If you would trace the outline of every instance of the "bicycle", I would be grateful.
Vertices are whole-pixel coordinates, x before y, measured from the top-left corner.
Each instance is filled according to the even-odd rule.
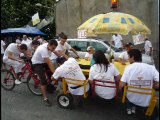
[[[25,77],[26,73],[28,73],[27,77],[27,81],[25,82],[22,83],[27,83],[27,86],[31,93],[35,94],[36,95],[40,95],[38,96],[42,95],[41,89],[40,86],[40,80],[37,74],[33,71],[30,63],[28,59],[24,58],[23,59],[25,63],[25,65],[22,69],[22,73],[19,76],[19,80],[20,80]],[[6,90],[7,90],[11,91],[15,86],[15,72],[13,67],[11,65],[9,70],[5,69],[2,69],[1,72],[1,86]],[[48,79],[47,84],[50,84],[52,81],[49,75],[51,74],[50,71],[51,70],[45,70],[45,75],[46,73],[47,79]]]

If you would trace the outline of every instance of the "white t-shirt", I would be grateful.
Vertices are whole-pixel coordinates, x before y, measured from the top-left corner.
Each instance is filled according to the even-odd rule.
[[[33,41],[28,39],[26,40],[22,40],[21,44],[27,44],[32,42]]]
[[[114,76],[116,76],[120,74],[114,65],[112,63],[110,64],[109,64],[107,72],[106,73],[105,67],[106,66],[102,65],[101,66],[97,64],[94,64],[92,67],[91,65],[89,76],[89,80],[94,80],[94,79],[98,80],[109,81],[115,82]],[[95,89],[96,94],[101,97],[105,99],[112,99],[116,94],[116,90],[115,88],[111,88],[107,87],[96,86]],[[100,84],[110,86],[115,86],[115,84],[107,83],[98,82],[98,84]]]
[[[69,58],[68,60],[64,62],[61,66],[56,69],[53,75],[52,75],[54,79],[58,79],[59,77],[70,78],[81,80],[86,80],[86,79],[82,71],[77,62],[74,58]],[[84,88],[83,86],[76,89],[69,88],[72,87],[76,86],[78,85],[68,84],[68,88],[71,94],[78,95],[83,95],[84,93]],[[86,92],[87,91],[89,90],[89,84],[87,84]]]
[[[47,49],[47,47],[48,43],[44,43],[46,44],[43,44],[38,47],[33,55],[32,60],[31,58],[32,64],[38,64],[45,63],[44,60],[44,58],[50,57],[52,52]]]
[[[140,86],[147,88],[152,88],[153,84],[153,81],[155,81],[159,82],[159,73],[154,66],[146,64],[147,63],[140,63],[136,62],[127,66],[126,67],[122,76],[121,81],[126,83],[130,86],[138,86],[142,85]],[[129,101],[136,105],[145,107],[149,105],[149,103],[151,96],[149,95],[139,94],[128,92],[127,93],[126,97],[127,97]],[[147,90],[138,90],[136,91],[140,91],[143,92]],[[135,90],[134,88],[133,90]],[[150,92],[149,90],[148,92]]]
[[[113,35],[112,37],[112,41],[114,41],[115,47],[118,48],[122,48],[122,41],[121,43],[122,39],[121,35],[118,34],[117,36]]]
[[[89,54],[88,52],[85,54],[85,58],[89,58],[91,60],[93,58],[93,54]]]
[[[17,43],[13,43],[9,44],[9,45],[6,49],[4,53],[3,60],[7,60],[8,58],[8,52],[12,52],[15,58],[19,58],[19,55],[22,53],[18,50],[17,45]]]
[[[6,45],[2,39],[1,42],[1,54],[4,54],[4,48],[2,48]]]
[[[129,58],[128,55],[127,51],[122,52],[119,56],[119,58],[121,58],[123,60],[128,61]]]
[[[70,50],[72,47],[66,42],[65,41],[64,45],[61,45],[60,41],[58,41],[58,47],[57,45],[56,50],[61,50],[65,52],[67,51],[65,50]]]
[[[56,55],[52,52],[50,58],[50,60],[54,60],[59,56]]]
[[[144,48],[146,53],[150,51],[150,47],[152,47],[152,45],[150,41],[148,40],[146,40],[145,43]]]
[[[16,43],[21,44],[21,41],[18,39],[16,39]]]

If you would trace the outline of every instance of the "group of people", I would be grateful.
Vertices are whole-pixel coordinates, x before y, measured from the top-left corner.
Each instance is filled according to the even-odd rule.
[[[15,43],[11,43],[6,49],[3,58],[3,62],[14,67],[15,71],[17,74],[16,80],[16,84],[20,84],[22,82],[18,80],[18,74],[23,66],[21,59],[19,58],[19,54],[22,53],[26,56],[31,58],[32,63],[35,71],[39,77],[41,82],[41,88],[45,105],[49,106],[53,105],[48,98],[46,93],[47,81],[45,74],[45,69],[49,69],[53,73],[51,79],[56,81],[63,77],[66,78],[71,78],[81,80],[86,80],[87,78],[83,73],[78,63],[75,58],[69,57],[67,50],[71,50],[79,57],[78,53],[66,42],[68,36],[63,33],[59,35],[58,42],[54,39],[40,45],[35,39],[31,42],[24,42],[20,44]],[[87,92],[92,86],[92,81],[96,79],[97,80],[108,80],[114,82],[119,82],[119,88],[122,89],[126,85],[131,85],[131,82],[137,80],[141,77],[141,80],[147,81],[151,84],[143,87],[151,88],[154,86],[155,88],[159,88],[159,73],[154,66],[142,63],[142,56],[141,52],[137,49],[132,49],[130,42],[125,45],[126,49],[126,53],[120,56],[120,61],[124,64],[123,58],[127,57],[127,58],[131,65],[127,65],[122,76],[114,65],[114,64],[110,63],[103,52],[100,50],[95,50],[91,45],[87,49],[88,53],[85,55],[85,59],[94,60],[94,62],[90,69],[89,76],[88,80],[90,84],[87,85]],[[150,104],[149,103],[150,97],[143,95],[136,95],[131,93],[127,93],[127,97],[128,101],[126,106],[127,114],[135,113],[135,105],[146,107]],[[115,97],[116,93],[115,88],[105,88],[101,86],[96,86],[95,91],[97,95],[105,99],[111,99]],[[76,96],[80,96],[84,94],[84,90],[83,86],[79,86],[68,84],[68,89],[70,93]],[[108,83],[99,83],[102,84],[111,85]],[[30,48],[35,51],[29,50],[29,44]],[[118,47],[121,48],[121,46]]]

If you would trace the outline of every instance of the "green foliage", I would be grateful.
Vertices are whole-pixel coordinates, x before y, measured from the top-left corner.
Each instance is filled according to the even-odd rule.
[[[51,12],[49,11],[50,9],[46,7],[41,7],[35,6],[37,2],[43,5],[44,6],[52,7],[54,5],[55,1],[56,0],[1,0],[1,29],[11,28],[22,27],[30,23],[29,25],[33,25],[31,23],[32,17],[34,14],[38,12],[41,20],[45,18],[47,16],[51,16]],[[53,23],[50,25],[48,26],[55,27],[54,20]],[[55,34],[55,31],[52,31],[53,34]],[[45,31],[44,29],[43,31]]]

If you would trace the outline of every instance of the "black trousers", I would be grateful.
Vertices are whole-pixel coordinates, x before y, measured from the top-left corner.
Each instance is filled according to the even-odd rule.
[[[47,79],[45,73],[47,69],[49,69],[48,65],[44,63],[40,64],[33,64],[34,69],[35,73],[37,73],[40,79],[41,83],[41,85],[47,85]]]

